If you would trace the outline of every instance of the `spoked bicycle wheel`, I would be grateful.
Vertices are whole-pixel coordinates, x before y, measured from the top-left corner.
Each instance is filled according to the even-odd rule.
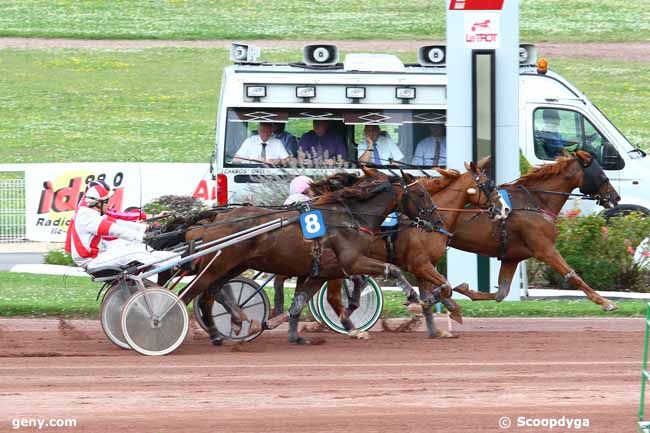
[[[380,288],[373,278],[367,277],[365,286],[361,290],[359,306],[353,313],[350,318],[355,327],[361,331],[365,331],[369,329],[379,320],[383,307],[383,294]],[[336,313],[327,300],[327,283],[325,283],[318,294],[318,309],[324,323],[331,329],[336,332],[346,334],[347,333]],[[352,293],[353,283],[351,280],[345,279],[342,288],[341,300],[346,309],[348,305],[348,293]]]
[[[242,277],[237,277],[227,282],[221,290],[229,290],[232,297],[250,320],[243,323],[241,328],[238,333],[232,328],[231,315],[220,303],[214,301],[211,312],[218,333],[224,338],[237,341],[251,341],[258,337],[264,331],[255,332],[250,334],[251,321],[253,320],[262,325],[269,319],[270,307],[270,302],[264,290],[260,290],[260,286],[254,281],[250,279]],[[207,327],[204,320],[202,312],[198,307],[202,294],[195,298],[193,304],[195,317],[199,325],[203,329],[207,332]]]
[[[136,290],[135,287],[125,285],[118,282],[108,289],[102,300],[100,315],[100,321],[102,329],[109,341],[121,348],[126,349],[131,349],[124,336],[122,330],[121,319],[123,308],[127,301]]]
[[[187,335],[189,327],[189,319],[185,305],[176,294],[168,290],[160,288],[151,288],[136,292],[127,302],[124,307],[121,320],[122,326],[122,331],[127,342],[133,349],[142,354],[156,356],[168,354],[176,349],[183,342]]]

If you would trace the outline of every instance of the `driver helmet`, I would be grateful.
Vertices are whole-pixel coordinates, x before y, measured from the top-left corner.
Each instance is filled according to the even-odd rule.
[[[101,180],[94,180],[89,183],[85,195],[85,200],[86,204],[90,207],[96,206],[102,202],[108,201],[113,194],[113,192],[105,181]]]
[[[305,192],[305,191],[311,187],[312,179],[306,176],[298,176],[291,181],[289,188],[290,194],[301,194]]]

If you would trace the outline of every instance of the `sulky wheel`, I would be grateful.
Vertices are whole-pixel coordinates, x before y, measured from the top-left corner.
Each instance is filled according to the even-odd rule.
[[[380,288],[373,278],[367,277],[366,283],[361,292],[359,306],[353,313],[350,318],[355,327],[361,331],[365,331],[369,329],[379,320],[383,307],[383,294]],[[329,328],[336,332],[347,334],[347,332],[333,309],[327,300],[327,283],[325,283],[318,294],[317,305],[323,321]],[[345,279],[343,285],[341,299],[345,308],[348,306],[348,292],[352,292],[353,284],[351,280]]]
[[[318,305],[317,300],[319,296],[321,291],[326,291],[326,282],[321,289],[308,301],[308,307],[312,316],[317,323],[322,324],[323,320],[319,308],[318,310]]]
[[[107,338],[114,344],[123,349],[132,349],[126,341],[122,332],[121,319],[123,308],[127,301],[137,289],[125,283],[116,282],[106,293],[103,298],[101,306],[100,317],[101,326]]]
[[[229,281],[223,286],[222,290],[229,290],[232,297],[250,320],[243,323],[239,333],[235,333],[231,325],[231,315],[220,303],[214,302],[212,308],[212,314],[215,325],[219,334],[226,339],[238,341],[251,341],[258,337],[262,332],[261,330],[249,335],[251,321],[254,320],[263,325],[269,318],[270,308],[269,300],[264,290],[260,290],[260,286],[253,280],[242,277],[238,277]],[[198,323],[203,329],[207,331],[207,327],[203,319],[202,311],[198,307],[202,293],[193,301],[194,314]]]
[[[122,331],[126,340],[131,347],[138,352],[145,355],[164,355],[173,351],[183,342],[187,335],[189,322],[187,311],[185,305],[176,294],[168,290],[160,288],[151,288],[136,292],[127,302],[124,307],[121,319]]]

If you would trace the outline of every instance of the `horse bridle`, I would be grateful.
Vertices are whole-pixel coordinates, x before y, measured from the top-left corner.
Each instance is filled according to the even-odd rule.
[[[444,224],[442,218],[437,210],[436,204],[432,201],[432,205],[429,207],[421,207],[417,204],[418,212],[416,218],[411,218],[415,227],[423,229],[428,232],[431,232],[440,228],[444,228]],[[401,181],[401,186],[404,192],[402,195],[402,199],[400,205],[401,210],[404,214],[408,208],[409,194],[408,189],[417,184],[417,180],[409,184],[408,185],[402,176]],[[434,219],[434,213],[435,215],[435,222]]]
[[[493,179],[486,176],[486,180],[483,182],[480,181],[482,172],[480,172],[473,177],[474,182],[479,190],[478,192],[479,196],[477,202],[481,203],[480,202],[481,198],[480,194],[483,193],[487,198],[489,205],[487,209],[488,216],[493,219],[499,213],[497,210],[497,206],[494,202],[491,196],[491,192],[496,189],[496,184]]]
[[[600,193],[600,189],[604,183],[610,181],[593,155],[591,159],[588,163],[584,163],[582,159],[576,157],[583,171],[583,178],[579,189],[582,194],[596,200],[600,206],[604,206],[604,202],[612,202],[612,192],[608,191],[604,196]]]

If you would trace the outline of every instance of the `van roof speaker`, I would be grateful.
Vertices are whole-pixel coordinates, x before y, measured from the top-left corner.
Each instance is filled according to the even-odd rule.
[[[537,61],[537,50],[534,44],[520,44],[519,49],[519,62],[520,66],[531,65],[535,65]]]
[[[303,61],[306,65],[313,66],[332,66],[337,64],[339,60],[338,48],[334,45],[329,45],[320,44],[316,45],[308,45],[303,47]]]
[[[251,44],[247,44],[235,42],[232,42],[230,50],[230,60],[236,63],[256,63],[260,56],[261,52],[260,48],[255,46]]]
[[[429,46],[423,46],[418,49],[418,63],[423,66],[445,66],[446,62],[446,45],[431,45]]]

